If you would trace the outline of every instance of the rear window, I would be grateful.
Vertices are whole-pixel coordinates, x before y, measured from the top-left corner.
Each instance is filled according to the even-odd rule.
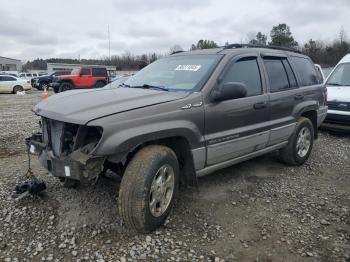
[[[106,68],[92,68],[92,75],[95,76],[107,77],[107,72]]]
[[[292,57],[291,59],[300,78],[300,86],[308,86],[315,85],[320,83],[314,64],[308,59],[301,57]]]

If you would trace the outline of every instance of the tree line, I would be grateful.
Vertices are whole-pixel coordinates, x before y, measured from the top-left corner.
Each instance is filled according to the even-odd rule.
[[[350,52],[350,43],[347,39],[344,29],[340,30],[338,35],[333,41],[329,42],[311,39],[302,45],[299,44],[294,38],[290,28],[287,24],[283,23],[278,25],[273,26],[269,34],[270,40],[268,42],[268,35],[258,31],[257,34],[248,37],[247,44],[258,45],[268,45],[289,48],[296,50],[307,55],[316,63],[324,67],[330,67],[335,65],[342,57]],[[102,57],[99,59],[81,59],[63,58],[37,59],[30,61],[23,65],[23,71],[30,69],[43,70],[47,70],[47,63],[89,64],[94,65],[104,65],[115,66],[119,70],[135,70],[140,69],[160,58],[171,53],[185,51],[180,45],[176,44],[170,48],[167,54],[154,53],[148,54],[135,55],[129,52],[119,55],[114,55],[110,57]],[[213,40],[201,39],[196,43],[191,45],[188,50],[192,50],[212,48],[216,48],[220,46]],[[229,44],[227,41],[225,45]]]

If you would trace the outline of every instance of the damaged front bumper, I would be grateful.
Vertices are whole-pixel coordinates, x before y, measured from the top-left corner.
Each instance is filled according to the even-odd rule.
[[[57,157],[47,144],[42,141],[42,133],[35,133],[30,137],[26,139],[26,145],[28,149],[29,153],[37,155],[40,162],[53,176],[61,178],[67,178],[77,180],[84,182],[95,180],[98,176],[103,170],[103,164],[105,160],[105,157],[94,156],[90,154],[83,153],[79,149],[74,151],[67,156],[63,156]]]

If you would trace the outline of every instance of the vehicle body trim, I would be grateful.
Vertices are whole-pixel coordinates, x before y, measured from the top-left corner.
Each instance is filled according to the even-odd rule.
[[[226,168],[238,163],[251,159],[269,152],[277,150],[286,146],[288,142],[289,141],[285,141],[285,142],[274,145],[260,150],[255,152],[251,153],[229,160],[213,165],[207,167],[203,169],[196,171],[196,173],[198,177],[206,175],[214,172],[220,169]]]

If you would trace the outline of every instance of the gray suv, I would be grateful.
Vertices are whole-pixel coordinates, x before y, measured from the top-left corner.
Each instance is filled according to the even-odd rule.
[[[140,232],[149,232],[161,225],[169,214],[180,185],[196,186],[198,177],[272,151],[279,150],[281,160],[290,165],[301,165],[308,159],[319,126],[327,114],[326,91],[319,79],[314,65],[309,58],[296,52],[240,45],[232,45],[221,48],[178,53],[152,63],[130,78],[118,88],[106,88],[90,90],[74,90],[55,95],[39,103],[33,110],[41,118],[41,131],[27,140],[30,152],[37,154],[40,162],[52,175],[58,177],[67,187],[74,187],[80,182],[93,181],[110,169],[122,177],[118,200],[120,214],[128,227]]]

